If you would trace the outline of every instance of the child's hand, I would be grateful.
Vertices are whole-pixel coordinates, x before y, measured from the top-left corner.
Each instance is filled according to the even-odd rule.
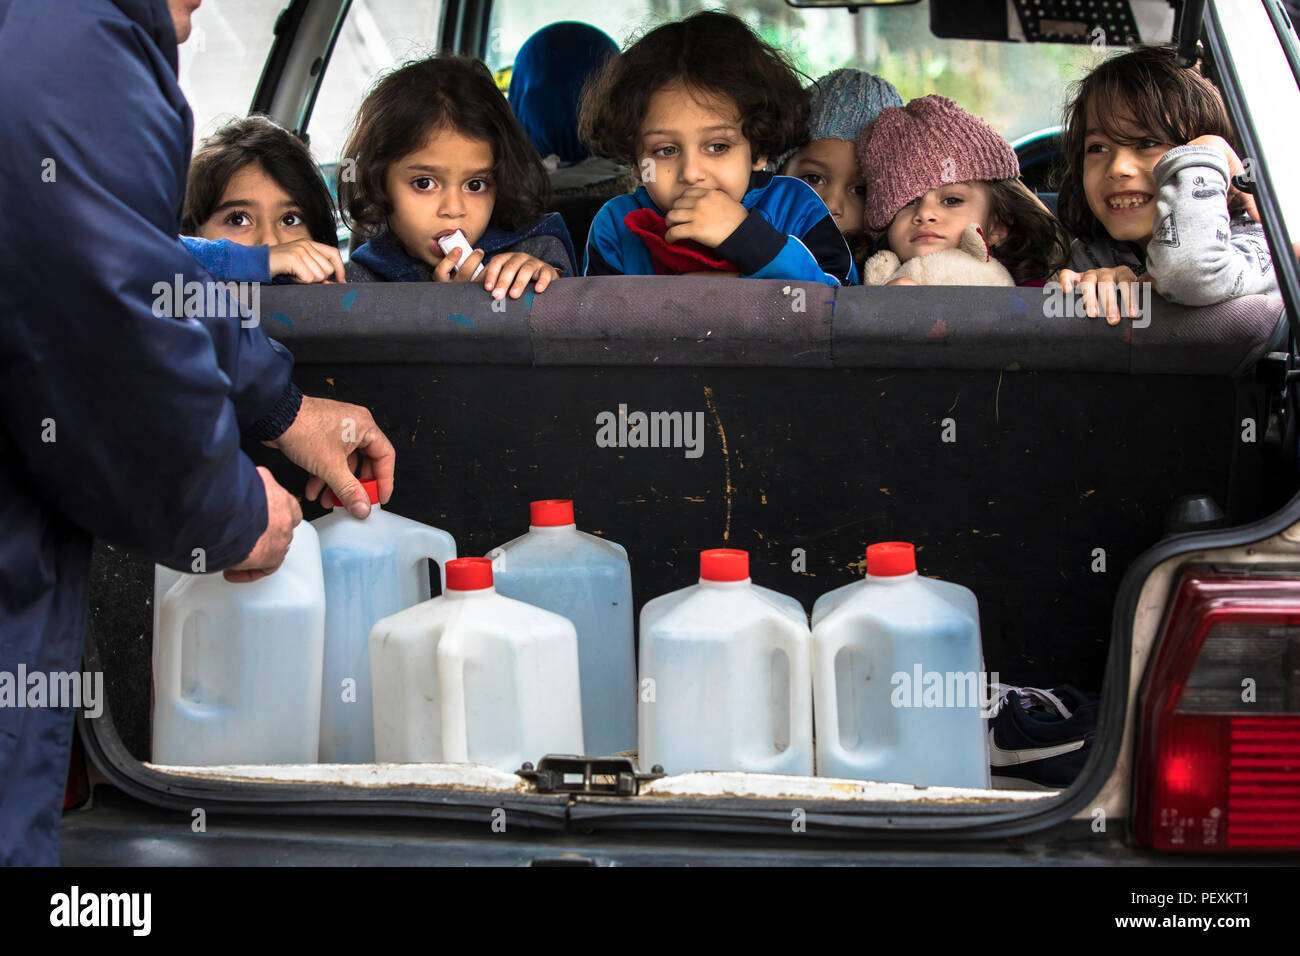
[[[1244,209],[1255,222],[1261,221],[1253,196],[1236,189],[1231,177],[1245,173],[1244,165],[1232,147],[1221,137],[1214,135],[1204,135],[1191,140],[1187,145],[1192,146],[1206,146],[1219,150],[1224,156],[1229,172],[1227,199],[1230,207],[1236,205]]]
[[[488,264],[484,278],[484,288],[492,293],[494,299],[502,299],[508,293],[511,298],[519,298],[525,291],[529,281],[535,280],[535,292],[543,292],[551,281],[559,277],[559,271],[543,261],[525,253],[517,252],[495,256]]]
[[[888,286],[918,286],[919,284],[914,280],[906,276],[902,276],[885,283]]]
[[[289,274],[300,283],[345,282],[344,268],[340,253],[336,248],[306,238],[269,246],[269,270],[272,277]]]
[[[441,262],[435,267],[433,275],[435,281],[444,282],[456,281],[461,282],[472,281],[473,277],[485,254],[482,249],[474,249],[469,256],[463,267],[457,265],[462,254],[461,248],[453,248],[449,253],[445,254]]]
[[[1061,284],[1064,293],[1073,293],[1076,289],[1083,294],[1087,316],[1096,318],[1101,310],[1105,312],[1106,320],[1109,325],[1117,325],[1121,318],[1121,306],[1125,306],[1129,318],[1139,318],[1141,305],[1133,283],[1140,281],[1152,282],[1149,276],[1140,280],[1128,266],[1121,266],[1117,268],[1097,268],[1080,273],[1067,269],[1060,270],[1054,279]]]
[[[690,239],[714,249],[727,239],[748,216],[748,210],[721,190],[690,186],[678,199],[664,217],[668,227],[663,238],[669,244]]]

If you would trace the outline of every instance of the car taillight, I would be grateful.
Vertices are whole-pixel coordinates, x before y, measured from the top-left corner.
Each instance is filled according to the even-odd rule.
[[[1133,821],[1138,840],[1156,849],[1203,852],[1275,850],[1300,848],[1300,574],[1269,572],[1231,575],[1202,567],[1185,573],[1165,624],[1142,692]]]

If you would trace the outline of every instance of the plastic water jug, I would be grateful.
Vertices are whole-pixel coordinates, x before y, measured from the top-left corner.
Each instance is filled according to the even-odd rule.
[[[312,522],[319,534],[326,592],[325,642],[320,731],[320,762],[374,762],[375,756],[368,636],[376,621],[431,598],[427,560],[435,560],[445,581],[445,564],[456,557],[456,543],[449,533],[384,510],[378,502],[377,481],[362,481],[371,503],[370,515],[358,520],[340,505]]]
[[[812,776],[813,752],[809,630],[804,609],[796,599],[751,583],[747,551],[716,549],[701,552],[699,583],[653,599],[641,610],[638,762],[643,769],[659,764],[669,774],[706,770],[766,772]]]
[[[183,575],[163,595],[153,655],[154,704],[152,757],[155,763],[173,765],[308,763],[317,761],[324,629],[324,589],[317,532],[308,522],[300,522],[283,563],[272,575],[250,583],[229,583],[221,574]]]
[[[971,591],[960,585],[918,576],[912,544],[889,541],[867,548],[867,578],[824,594],[814,605],[812,639],[818,773],[825,776],[930,785],[987,788],[990,784],[985,721],[980,710],[985,691],[977,600]]]
[[[162,565],[155,565],[154,574],[154,584],[152,609],[153,627],[152,633],[156,641],[160,631],[161,604],[163,599],[172,586],[190,575],[173,570]]]
[[[544,500],[531,502],[529,532],[486,554],[492,560],[495,585],[498,593],[559,614],[571,620],[577,631],[582,698],[583,737],[590,755],[605,755],[636,748],[636,685],[631,576],[626,550],[620,545],[577,530],[571,500]]]
[[[510,772],[549,753],[582,754],[583,744],[577,636],[572,622],[553,613],[497,594],[489,558],[464,558],[447,562],[444,594],[376,622],[370,636],[376,758],[382,762],[475,762]]]

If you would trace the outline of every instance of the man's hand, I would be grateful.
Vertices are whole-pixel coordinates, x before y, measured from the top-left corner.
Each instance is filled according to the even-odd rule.
[[[677,200],[665,216],[667,227],[664,236],[665,242],[674,243],[690,239],[714,249],[726,240],[743,222],[749,213],[741,204],[720,190],[700,187],[690,187]]]
[[[280,437],[264,444],[278,449],[287,457],[312,475],[306,486],[306,498],[313,501],[327,485],[354,517],[365,518],[370,512],[369,498],[353,472],[358,456],[362,456],[360,477],[377,479],[380,503],[387,503],[392,493],[395,464],[395,450],[366,408],[322,398],[304,396],[297,418]]]
[[[269,246],[269,270],[272,277],[285,274],[290,275],[300,283],[345,282],[345,275],[341,255],[336,248],[308,239],[301,239]]]
[[[269,575],[282,564],[293,538],[293,530],[302,519],[302,513],[297,499],[276,482],[267,468],[258,466],[257,470],[263,481],[266,495],[268,520],[266,528],[245,560],[224,572],[225,579],[234,583],[248,583]]]
[[[1134,283],[1141,281],[1149,283],[1153,281],[1150,276],[1145,276],[1140,280],[1128,266],[1121,266],[1116,268],[1097,268],[1080,273],[1067,269],[1061,269],[1054,279],[1061,284],[1063,292],[1069,294],[1077,289],[1083,296],[1087,315],[1093,318],[1104,312],[1108,325],[1117,325],[1121,319],[1122,305],[1130,318],[1139,318],[1141,309],[1140,297],[1136,295]]]

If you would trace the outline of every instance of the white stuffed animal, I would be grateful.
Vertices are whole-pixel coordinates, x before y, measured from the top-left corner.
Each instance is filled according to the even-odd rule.
[[[920,285],[951,285],[1014,286],[1015,282],[1008,270],[990,254],[980,226],[972,222],[964,231],[958,247],[915,257],[902,264],[896,254],[887,249],[877,253],[868,259],[863,270],[864,285],[883,285],[897,278],[908,278]]]

